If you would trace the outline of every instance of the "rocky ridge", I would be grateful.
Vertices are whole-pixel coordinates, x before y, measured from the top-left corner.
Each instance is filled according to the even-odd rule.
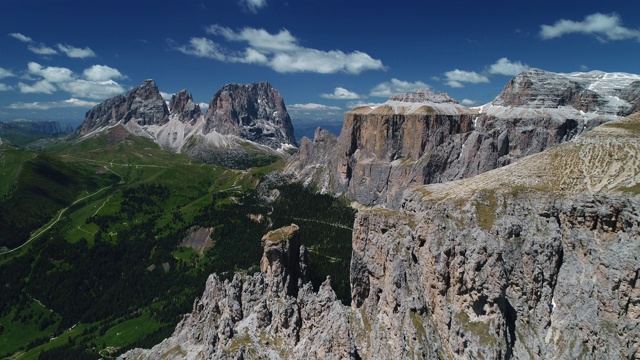
[[[586,130],[634,111],[639,105],[637,75],[595,72],[587,73],[559,74],[533,69],[517,76],[506,85],[502,93],[491,103],[480,107],[470,108],[460,105],[447,95],[427,93],[398,95],[381,105],[359,107],[346,113],[343,128],[333,147],[325,147],[323,138],[317,141],[303,140],[299,152],[288,164],[286,170],[305,183],[312,183],[329,193],[342,194],[364,205],[380,204],[393,208],[399,207],[403,192],[406,188],[423,184],[438,183],[466,178],[509,164],[524,156],[534,154],[574,138]],[[321,148],[326,148],[329,153],[322,155]]]
[[[305,250],[296,240],[297,226],[272,231],[261,240],[264,250],[260,273],[223,282],[215,274],[210,277],[203,297],[194,303],[194,310],[177,327],[173,336],[149,350],[135,349],[120,357],[124,359],[170,358],[259,358],[444,359],[463,358],[523,359],[538,358],[572,359],[616,359],[637,357],[640,346],[640,243],[640,116],[635,115],[625,120],[606,124],[574,140],[493,171],[467,179],[418,187],[406,192],[397,210],[374,208],[360,210],[354,223],[351,268],[352,305],[348,307],[336,301],[328,280],[316,294],[305,281]]]
[[[250,152],[280,155],[296,145],[290,118],[280,93],[267,82],[257,84],[243,85],[229,84],[215,94],[207,112],[203,115],[199,106],[195,103],[191,94],[184,90],[172,96],[168,108],[154,80],[147,80],[124,95],[117,96],[97,105],[86,114],[85,120],[74,134],[81,139],[93,136],[121,124],[134,135],[149,137],[163,147],[207,160],[207,155],[211,153],[233,153],[240,157]]]
[[[171,337],[149,350],[135,349],[123,354],[120,359],[151,359],[170,358],[193,359],[286,358],[327,358],[331,359],[354,358],[356,352],[347,314],[348,310],[337,300],[328,278],[315,293],[311,284],[306,278],[306,248],[300,245],[298,225],[293,225],[271,231],[261,239],[264,252],[260,265],[261,272],[243,277],[236,274],[232,280],[221,281],[215,273],[208,278],[205,291],[202,297],[194,302],[193,311],[182,320]]]

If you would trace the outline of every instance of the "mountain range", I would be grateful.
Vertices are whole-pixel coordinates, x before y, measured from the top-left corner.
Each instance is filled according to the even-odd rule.
[[[104,291],[112,300],[101,305],[117,315],[101,318],[61,305],[35,267],[61,283],[70,277],[75,257],[48,259],[43,251],[34,266],[17,260],[11,264],[21,271],[0,270],[4,275],[25,274],[20,284],[65,316],[67,326],[77,317],[86,342],[99,338],[111,344],[65,345],[78,353],[125,359],[286,359],[309,358],[346,359],[526,359],[607,359],[636,358],[640,350],[640,145],[640,75],[594,71],[563,74],[531,68],[514,77],[490,104],[465,107],[447,94],[424,90],[391,96],[385,103],[361,106],[346,112],[339,137],[318,127],[313,139],[303,138],[297,149],[292,123],[281,94],[267,82],[247,85],[228,84],[215,93],[204,114],[185,89],[165,103],[153,79],[93,107],[71,137],[68,147],[53,148],[58,160],[45,162],[52,182],[60,185],[82,176],[69,165],[78,160],[92,181],[79,181],[88,197],[103,193],[86,205],[72,203],[55,235],[73,237],[88,257],[103,260],[110,251],[134,265],[111,272],[87,270],[95,286],[103,275],[114,287],[91,287],[79,277],[84,299]],[[121,344],[104,333],[120,333],[122,317],[153,324],[192,303],[191,312],[180,318],[171,336]],[[203,268],[214,269],[195,298],[192,282],[204,279]],[[133,294],[119,274],[133,279],[144,290]],[[135,310],[117,298],[120,291],[136,306]],[[270,166],[255,168],[255,157],[262,157]],[[95,228],[93,246],[82,237]],[[9,284],[6,291],[24,295],[24,290]],[[65,194],[57,203],[70,203],[75,194]],[[39,154],[24,154],[25,161],[36,161]],[[34,174],[43,171],[31,164]]]

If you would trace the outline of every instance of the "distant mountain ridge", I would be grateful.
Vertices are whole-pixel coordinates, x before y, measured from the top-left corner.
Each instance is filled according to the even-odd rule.
[[[601,124],[640,110],[640,75],[598,72],[562,74],[536,69],[530,69],[513,78],[493,102],[476,107],[463,106],[446,94],[434,94],[425,89],[413,94],[395,95],[383,104],[358,107],[346,113],[342,130],[338,138],[327,132],[317,131],[315,140],[303,139],[298,154],[291,159],[285,170],[304,183],[313,183],[322,191],[344,195],[366,205],[379,204],[394,208],[399,206],[403,193],[408,187],[467,178],[511,163],[524,156],[534,154],[571,139]]]
[[[35,121],[23,119],[17,119],[19,120],[7,121],[0,121],[0,136],[8,141],[18,145],[23,146],[41,139],[67,135],[73,132],[73,127],[69,124],[62,126],[58,121]]]
[[[87,112],[84,121],[74,134],[81,139],[92,136],[113,127],[120,125],[135,135],[149,137],[161,146],[180,153],[185,153],[207,161],[220,162],[220,155],[230,153],[233,158],[250,156],[253,152],[278,155],[296,147],[292,124],[281,94],[267,82],[246,85],[230,84],[225,86],[214,95],[207,111],[204,115],[190,93],[184,90],[172,96],[169,106],[164,101],[154,80],[145,80],[142,84],[126,93],[107,100]]]

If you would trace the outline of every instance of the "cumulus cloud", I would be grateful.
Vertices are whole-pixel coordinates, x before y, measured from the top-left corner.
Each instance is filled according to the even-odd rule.
[[[206,38],[197,38],[195,37],[190,39],[189,44],[185,45],[176,45],[171,42],[169,43],[173,45],[174,49],[188,55],[192,55],[197,57],[201,57],[215,59],[221,61],[226,61],[226,57],[221,49],[220,45]]]
[[[34,53],[40,55],[56,55],[57,51],[54,49],[45,45],[41,44],[40,46],[28,45],[28,49]]]
[[[576,33],[596,36],[600,41],[633,39],[640,42],[640,30],[632,29],[622,26],[622,21],[619,15],[615,13],[611,14],[594,13],[585,17],[582,21],[575,21],[563,19],[559,20],[553,25],[541,25],[540,36],[546,40],[560,37],[569,34]]]
[[[13,87],[9,85],[2,83],[0,83],[0,91],[8,91],[13,90]]]
[[[28,65],[27,75],[34,76],[42,79],[31,85],[20,83],[18,85],[22,93],[53,93],[59,89],[68,92],[74,97],[82,97],[96,99],[104,99],[122,93],[125,89],[112,78],[126,78],[116,69],[101,65],[95,65],[84,70],[83,74],[85,78],[80,78],[71,69],[60,67],[46,67],[31,61]]]
[[[58,49],[64,53],[71,58],[80,58],[82,59],[96,56],[95,52],[88,47],[83,49],[74,47],[69,45],[57,44]]]
[[[38,102],[26,103],[20,102],[11,104],[6,108],[15,109],[45,110],[53,108],[74,107],[80,107],[89,108],[94,106],[98,103],[73,98],[69,98],[71,99],[61,101],[53,102]]]
[[[474,100],[467,99],[463,99],[461,102],[462,105],[469,106],[475,105],[477,102]]]
[[[34,41],[31,38],[20,33],[10,33],[9,36],[11,36],[19,40],[20,41],[27,43],[30,43]]]
[[[349,102],[347,103],[347,107],[351,109],[360,107],[364,106],[368,106],[372,107],[381,105],[383,103],[374,103],[361,101],[357,101],[355,102]]]
[[[357,51],[346,53],[340,50],[333,50],[327,51],[304,47],[300,45],[298,39],[285,29],[273,34],[263,29],[246,28],[236,31],[230,28],[217,25],[211,25],[205,30],[209,34],[220,37],[229,42],[244,43],[247,47],[241,51],[229,51],[221,47],[218,43],[206,38],[190,38],[189,44],[183,45],[172,44],[174,49],[190,55],[215,59],[219,61],[266,65],[278,73],[311,72],[326,74],[341,72],[357,74],[367,70],[385,70],[381,60],[375,59],[363,52]]]
[[[506,58],[501,58],[495,63],[489,66],[488,72],[491,74],[497,74],[501,75],[514,76],[530,68],[529,66],[518,61],[512,62],[507,58]]]
[[[465,71],[457,69],[444,73],[446,80],[446,84],[450,86],[455,88],[459,88],[464,87],[463,82],[473,83],[488,83],[489,81],[488,77],[479,73],[471,71]]]
[[[423,89],[432,89],[429,85],[421,81],[410,82],[396,79],[397,78],[392,78],[390,81],[381,83],[375,86],[371,91],[369,95],[375,97],[389,97],[395,94],[415,92],[416,90]]]
[[[171,94],[164,92],[160,91],[160,94],[163,99],[163,100],[168,101],[170,101],[172,97],[172,94]]]
[[[336,87],[333,93],[331,94],[321,94],[320,97],[330,99],[350,99],[348,100],[358,99],[362,97],[358,94],[341,87]]]
[[[198,104],[201,109],[202,110],[206,111],[209,107],[209,103],[201,102],[202,103],[198,103]]]
[[[93,66],[84,70],[83,74],[86,79],[92,81],[105,81],[111,79],[122,79],[127,78],[116,69],[105,65],[93,65]]]
[[[8,77],[12,77],[15,76],[11,71],[3,68],[0,68],[0,79]]]
[[[55,86],[46,80],[40,80],[31,85],[20,82],[18,84],[19,91],[22,93],[38,93],[51,94],[57,90]]]
[[[58,83],[72,81],[74,78],[74,74],[70,69],[59,67],[45,67],[35,62],[29,62],[28,65],[28,73],[32,75],[36,75],[42,77],[49,82],[54,83]]]
[[[91,81],[80,79],[69,82],[59,84],[60,88],[65,91],[76,97],[83,97],[95,99],[105,99],[124,92],[125,89],[119,84],[113,80],[99,81]]]
[[[258,10],[266,6],[268,1],[264,0],[240,0],[239,2],[242,7],[253,13],[257,13]]]
[[[336,106],[330,106],[321,104],[313,103],[310,103],[306,104],[293,104],[286,107],[290,110],[341,110],[341,108]]]

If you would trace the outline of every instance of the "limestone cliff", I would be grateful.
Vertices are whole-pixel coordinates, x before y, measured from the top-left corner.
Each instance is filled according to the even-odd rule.
[[[467,178],[511,163],[524,156],[534,154],[574,138],[583,132],[603,123],[635,111],[638,104],[640,76],[627,74],[585,73],[559,74],[533,69],[515,77],[492,103],[477,108],[468,108],[458,104],[446,94],[434,94],[427,91],[395,96],[382,105],[360,107],[346,113],[343,127],[334,147],[327,148],[328,154],[320,155],[323,151],[314,144],[323,142],[305,140],[297,155],[289,162],[286,171],[296,175],[298,180],[314,184],[328,193],[343,194],[365,205],[381,204],[391,208],[398,208],[405,189],[413,186]]]

